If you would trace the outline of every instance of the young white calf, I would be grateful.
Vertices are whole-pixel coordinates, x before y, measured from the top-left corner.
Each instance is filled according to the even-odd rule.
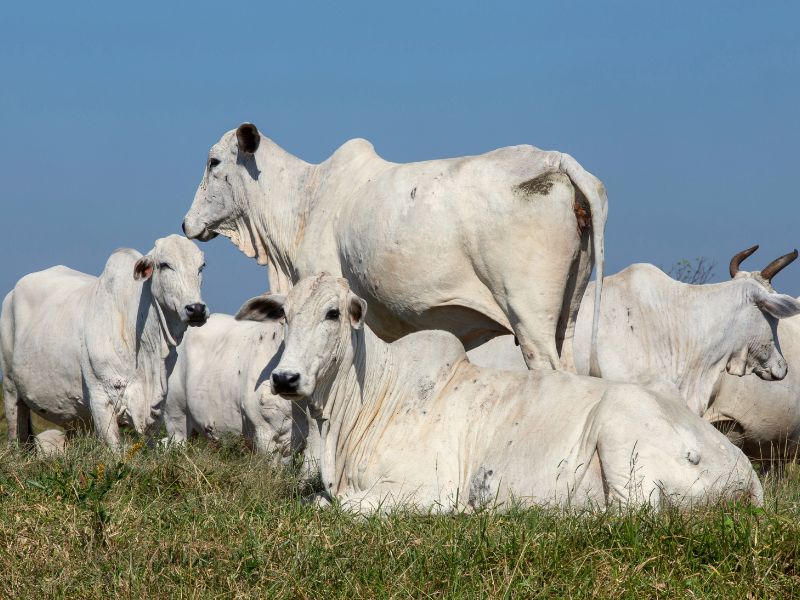
[[[254,322],[223,314],[212,314],[205,327],[187,332],[178,350],[178,358],[170,379],[165,411],[166,430],[173,441],[182,442],[195,432],[215,441],[223,434],[244,435],[258,453],[273,454],[286,461],[304,448],[308,430],[308,420],[305,413],[305,402],[292,402],[270,392],[269,377],[280,356],[283,338],[283,326],[276,321]]]

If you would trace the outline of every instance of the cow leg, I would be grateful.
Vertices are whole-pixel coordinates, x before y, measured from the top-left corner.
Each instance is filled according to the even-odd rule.
[[[111,402],[103,393],[92,393],[90,389],[89,393],[91,412],[96,433],[112,450],[117,451],[121,450],[121,441],[119,428],[115,411]]]
[[[554,270],[551,265],[533,264],[527,268],[525,281],[511,281],[507,287],[505,308],[528,369],[560,369],[561,363],[556,342],[557,327],[562,310],[572,256],[568,256],[569,261]]]
[[[169,403],[165,412],[164,421],[167,432],[167,440],[172,443],[181,444],[185,443],[191,430],[190,419],[189,415],[179,410],[170,410],[171,406]]]
[[[593,249],[591,239],[591,228],[587,227],[581,232],[580,249],[576,258],[571,265],[556,334],[556,346],[561,358],[561,366],[565,370],[575,373],[573,342],[576,323],[581,304],[594,264]],[[576,189],[576,194],[581,193]]]
[[[33,441],[30,409],[25,403],[18,398],[17,390],[15,384],[7,377],[3,377],[3,389],[5,412],[8,429],[8,443],[12,446],[16,443],[27,444]]]
[[[503,231],[497,231],[483,242],[481,255],[474,259],[479,275],[492,292],[494,299],[505,314],[519,344],[528,368],[560,369],[561,365],[556,339],[571,274],[574,269],[577,288],[580,260],[577,268],[573,266],[580,254],[581,236],[575,211],[575,189],[568,177],[559,173],[552,173],[516,198],[522,201],[514,218]]]

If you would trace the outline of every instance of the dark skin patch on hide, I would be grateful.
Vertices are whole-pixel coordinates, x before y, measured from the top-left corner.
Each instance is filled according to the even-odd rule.
[[[551,173],[546,173],[521,183],[516,186],[517,191],[525,195],[536,195],[541,196],[548,195],[552,189],[554,182]],[[591,213],[590,206],[586,198],[579,189],[574,187],[575,195],[573,208],[577,223],[578,236],[581,237],[585,229],[591,225]]]
[[[521,193],[528,195],[548,195],[553,186],[553,182],[549,173],[546,173],[521,183],[516,186]]]

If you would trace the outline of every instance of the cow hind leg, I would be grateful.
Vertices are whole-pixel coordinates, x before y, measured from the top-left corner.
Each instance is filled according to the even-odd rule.
[[[495,236],[491,241],[491,251],[483,253],[480,262],[487,267],[481,275],[488,281],[496,302],[505,313],[521,348],[523,356],[528,368],[560,369],[561,365],[557,337],[560,321],[563,341],[569,322],[569,310],[565,311],[565,306],[572,306],[571,299],[580,289],[582,280],[580,252],[582,236],[575,210],[576,191],[568,177],[560,173],[550,173],[517,186],[515,199],[518,203],[519,217],[502,236]],[[572,278],[575,282],[573,286],[568,286]]]
[[[580,248],[577,256],[571,265],[556,333],[556,346],[560,356],[562,368],[573,373],[577,372],[574,362],[573,341],[576,323],[581,303],[592,272],[594,259],[591,238],[591,230],[588,226],[581,229]],[[581,193],[576,190],[576,195]]]
[[[31,443],[33,439],[31,416],[31,411],[25,402],[19,399],[16,387],[8,377],[3,377],[3,392],[6,418],[8,429],[8,440],[10,446],[16,443],[25,444]]]
[[[561,363],[557,343],[557,332],[563,309],[565,292],[568,286],[571,265],[575,259],[575,254],[564,252],[559,257],[559,263],[554,265],[555,259],[532,262],[525,271],[525,280],[506,286],[505,306],[508,317],[528,368],[561,369]]]

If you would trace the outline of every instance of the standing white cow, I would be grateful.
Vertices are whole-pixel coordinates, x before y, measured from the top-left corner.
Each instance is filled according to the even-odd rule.
[[[270,392],[269,377],[280,356],[283,337],[283,326],[276,321],[257,322],[237,319],[226,314],[212,314],[204,327],[187,332],[178,350],[178,359],[169,380],[169,387],[164,414],[168,434],[174,442],[184,442],[193,432],[217,441],[224,434],[244,435],[258,453],[274,454],[285,462],[303,449],[309,431],[304,402],[292,402]]]
[[[635,264],[606,279],[604,297],[600,316],[598,362],[603,378],[638,383],[665,381],[676,385],[692,412],[700,416],[706,412],[715,383],[724,371],[739,376],[753,373],[768,381],[784,379],[787,372],[787,365],[776,342],[777,319],[790,317],[800,311],[800,304],[794,298],[776,293],[764,280],[743,277],[717,284],[691,285],[675,281],[652,264]],[[524,369],[521,357],[510,336],[504,336],[470,352],[470,358],[477,364],[499,368]],[[577,373],[589,373],[590,320],[593,306],[592,283],[586,291],[577,323],[574,341],[574,356]],[[776,272],[771,264],[763,272],[773,277]]]
[[[61,426],[93,423],[96,433],[115,450],[121,446],[118,424],[130,424],[138,433],[148,433],[160,420],[162,404],[167,391],[168,363],[172,350],[189,325],[204,325],[208,312],[200,293],[203,253],[190,241],[175,234],[156,241],[153,249],[145,256],[132,249],[119,249],[109,257],[102,275],[96,277],[59,266],[25,276],[5,298],[0,317],[0,360],[10,443],[31,441],[30,410]]]
[[[780,346],[789,366],[787,377],[778,382],[770,382],[751,377],[741,378],[724,375],[720,378],[713,392],[710,406],[703,417],[718,427],[753,460],[761,461],[771,466],[787,460],[798,460],[800,451],[800,315],[781,321],[779,328]],[[739,269],[740,262],[758,248],[756,246],[734,257],[731,263],[731,276],[738,279],[749,278],[755,279],[771,289],[771,280],[778,271],[798,257],[797,250],[778,259],[761,271],[746,272]]]
[[[289,397],[307,396],[321,434],[320,467],[325,490],[351,510],[374,511],[398,503],[426,511],[472,506],[549,503],[596,506],[702,502],[715,497],[745,497],[757,503],[763,498],[760,485],[746,457],[720,433],[673,398],[636,386],[548,370],[520,373],[482,369],[468,362],[462,344],[448,332],[424,330],[387,345],[363,325],[367,309],[365,301],[351,292],[345,280],[323,275],[299,281],[283,303],[276,295],[251,308],[266,316],[283,306],[287,325],[284,353],[272,376],[273,391]]]
[[[391,163],[378,156],[370,143],[362,139],[350,140],[320,165],[311,165],[287,153],[248,123],[228,132],[211,148],[206,169],[183,226],[186,236],[206,242],[222,232],[246,255],[268,266],[272,290],[284,292],[302,277],[325,271],[347,277],[355,291],[371,303],[369,325],[386,341],[423,329],[442,329],[452,332],[470,349],[498,335],[513,332],[520,341],[528,367],[558,368],[563,341],[571,339],[579,304],[596,256],[598,279],[603,276],[603,239],[608,200],[602,183],[567,154],[524,146],[506,147],[483,155],[404,164]],[[568,351],[563,357],[564,368],[572,368]],[[602,289],[596,289],[598,307]]]

